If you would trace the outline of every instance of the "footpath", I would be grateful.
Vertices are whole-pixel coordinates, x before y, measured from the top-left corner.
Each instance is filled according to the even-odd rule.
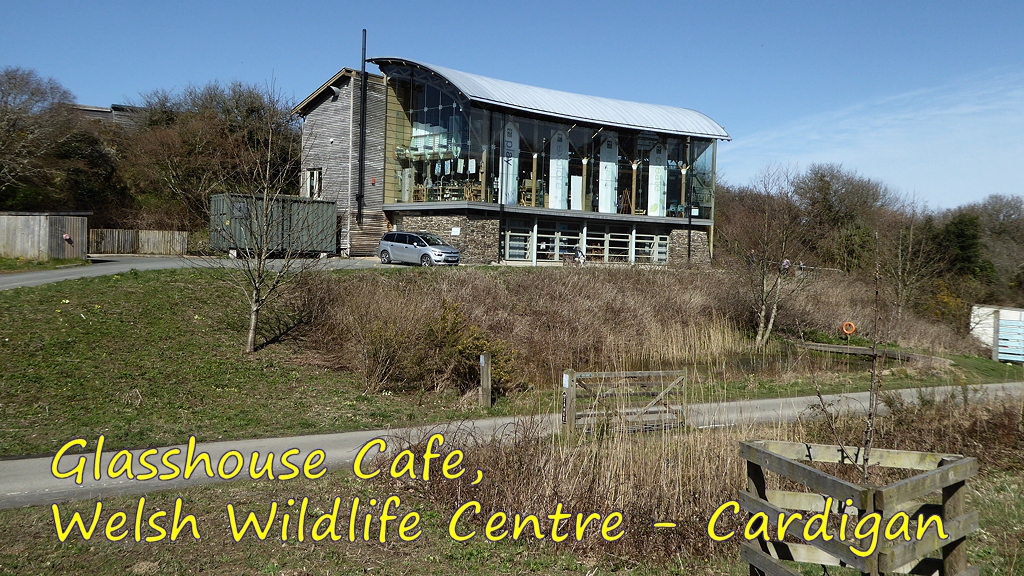
[[[240,478],[248,478],[249,462],[254,452],[259,452],[258,463],[262,466],[269,451],[277,456],[273,469],[278,473],[290,471],[279,460],[285,452],[292,450],[291,462],[300,467],[309,455],[320,449],[325,454],[320,466],[332,470],[350,470],[358,452],[369,441],[381,437],[392,446],[399,440],[419,441],[436,432],[442,432],[451,446],[460,447],[459,441],[467,435],[480,439],[516,434],[528,427],[549,434],[560,425],[560,414],[546,414],[532,417],[504,417],[473,420],[428,426],[288,437],[224,441],[195,444],[194,454],[208,453],[214,472],[223,455],[236,450],[244,461]],[[49,504],[72,500],[93,499],[122,495],[141,494],[202,484],[227,481],[216,475],[211,479],[200,465],[187,481],[180,475],[167,481],[130,479],[125,475],[110,479],[104,472],[119,452],[103,451],[99,458],[100,481],[94,478],[95,453],[65,454],[57,463],[57,473],[65,474],[79,466],[84,470],[82,484],[77,484],[74,477],[58,479],[52,472],[53,456],[0,460],[0,509]],[[686,409],[686,424],[698,428],[780,423],[814,416],[814,407],[821,405],[817,396],[807,396],[688,405]],[[172,470],[168,463],[183,470],[188,447],[180,445],[150,449],[149,460],[162,475]],[[966,387],[972,399],[1024,396],[1024,381]],[[850,414],[865,413],[868,402],[868,392],[823,396],[824,400],[835,410]],[[964,388],[958,385],[896,391],[911,404],[922,397],[963,396]],[[130,466],[135,476],[150,470],[141,465],[139,458],[145,450],[131,450]],[[86,438],[89,450],[95,447],[97,438]],[[226,459],[234,469],[233,455]],[[119,458],[128,461],[126,453]]]
[[[220,267],[237,266],[237,261],[225,259],[210,259],[187,256],[143,256],[121,255],[92,255],[90,259],[90,264],[56,269],[24,272],[15,272],[0,274],[0,290],[35,286],[73,279],[126,273],[133,269],[141,271],[199,267]],[[395,265],[383,265],[377,258],[358,257],[354,258],[330,258],[323,262],[323,269],[328,270],[382,268],[391,268]]]

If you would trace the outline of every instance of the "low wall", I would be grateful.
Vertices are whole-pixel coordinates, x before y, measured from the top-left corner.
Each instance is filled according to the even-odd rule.
[[[690,236],[688,231],[683,229],[671,230],[669,238],[668,259],[668,265],[675,267],[683,267],[688,265],[709,266],[711,259],[707,232],[694,230],[692,234],[692,248],[688,244]]]

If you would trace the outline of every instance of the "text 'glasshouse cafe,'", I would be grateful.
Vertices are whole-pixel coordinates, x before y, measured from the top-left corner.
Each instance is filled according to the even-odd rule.
[[[370,186],[365,193],[381,195],[358,207],[360,211],[379,209],[386,218],[386,227],[398,230],[431,230],[461,249],[466,262],[508,261],[538,264],[560,262],[581,247],[590,261],[634,263],[708,262],[713,246],[716,143],[730,138],[721,126],[703,114],[687,109],[581,95],[499,80],[399,58],[373,58],[384,78],[376,84],[383,106],[367,105],[367,114],[384,113],[383,123],[367,119],[367,127],[383,127],[383,156],[376,165],[368,150],[367,170],[381,172],[382,186]],[[375,91],[372,80],[367,82],[368,91]],[[307,175],[318,167],[304,166]]]

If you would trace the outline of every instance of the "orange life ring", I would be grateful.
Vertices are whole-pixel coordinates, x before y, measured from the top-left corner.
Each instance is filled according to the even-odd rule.
[[[847,321],[843,323],[842,328],[843,333],[848,336],[854,334],[856,331],[856,325],[852,322]]]

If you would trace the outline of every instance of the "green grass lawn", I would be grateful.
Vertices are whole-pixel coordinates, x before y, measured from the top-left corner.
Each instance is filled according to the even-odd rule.
[[[455,395],[429,392],[404,395],[366,394],[359,375],[321,369],[300,341],[287,339],[249,356],[241,353],[247,317],[235,287],[221,281],[224,271],[169,270],[82,279],[0,292],[0,456],[52,453],[71,438],[106,435],[109,448],[155,446],[182,442],[190,433],[205,441],[376,428],[531,410],[542,404],[554,410],[551,389],[538,389],[513,399],[503,398],[495,409],[461,408]],[[205,528],[202,541],[158,542],[57,540],[49,507],[0,511],[0,574],[51,573],[112,574],[252,573],[286,575],[375,573],[421,575],[451,574],[453,565],[469,576],[489,574],[683,574],[740,576],[746,572],[733,548],[723,548],[717,557],[641,561],[598,546],[582,552],[544,542],[456,543],[445,535],[450,510],[439,510],[405,485],[359,482],[348,471],[337,470],[317,481],[235,482],[146,495],[150,506],[167,510],[179,495]],[[380,497],[398,493],[406,508],[423,514],[424,536],[415,542],[364,543],[255,540],[232,541],[224,510],[229,502],[240,509],[266,511],[270,503],[310,497],[311,507],[323,509],[335,497]],[[824,392],[864,390],[869,382],[866,359],[814,352],[793,352],[777,347],[766,356],[735,359],[731,365],[697,367],[687,392],[693,401],[808,394],[820,383]],[[980,511],[983,530],[971,544],[971,557],[986,575],[1024,576],[1024,475],[1018,470],[995,470],[971,482],[971,503]],[[888,363],[885,388],[938,384],[965,384],[1024,379],[1022,369],[973,357],[956,357],[952,368],[932,371]],[[138,496],[104,499],[104,508],[133,512]],[[92,510],[94,500],[61,506],[63,512]]]
[[[236,288],[217,280],[224,271],[168,270],[81,279],[0,292],[0,437],[0,456],[52,453],[71,438],[106,436],[109,448],[166,445],[181,442],[194,433],[200,441],[279,436],[386,427],[504,413],[508,400],[489,411],[474,408],[458,409],[455,395],[430,393],[401,396],[366,394],[359,376],[320,369],[313,363],[295,361],[301,351],[295,342],[282,342],[250,355],[241,354],[247,317]]]
[[[85,265],[89,264],[88,260],[74,259],[56,259],[45,261],[30,260],[21,258],[6,258],[0,257],[0,273],[7,273],[20,272],[55,269],[61,267]]]

